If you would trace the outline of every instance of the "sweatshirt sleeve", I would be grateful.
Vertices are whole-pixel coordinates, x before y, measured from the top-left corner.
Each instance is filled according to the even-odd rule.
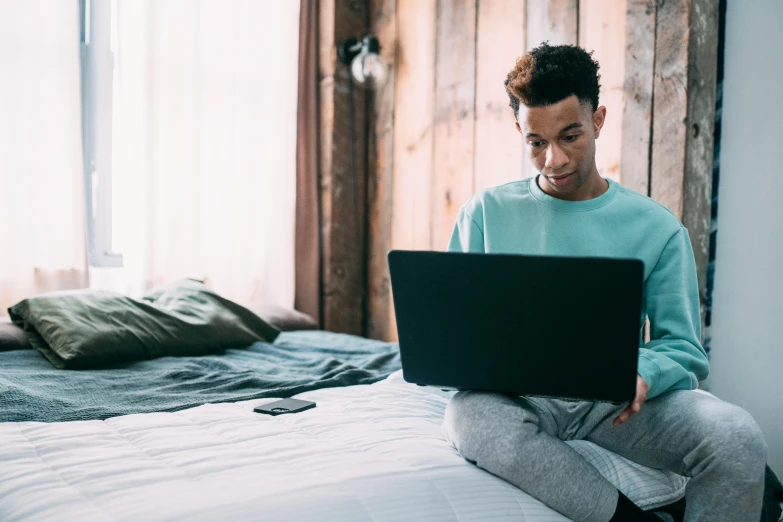
[[[695,389],[700,381],[705,379],[710,371],[706,353],[701,344],[701,324],[697,276],[693,252],[687,230],[683,226],[669,239],[645,284],[647,311],[650,322],[650,341],[640,348],[638,371],[649,387],[648,399],[672,390]]]
[[[457,217],[447,249],[450,252],[469,252],[484,253],[484,236],[482,230],[469,213],[462,209],[459,213]]]

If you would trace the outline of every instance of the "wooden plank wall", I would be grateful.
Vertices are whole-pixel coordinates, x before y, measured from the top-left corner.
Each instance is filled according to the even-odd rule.
[[[364,3],[345,0],[319,0],[319,76],[320,122],[319,173],[321,187],[322,311],[322,325],[326,330],[359,334],[365,332],[366,308],[366,274],[365,229],[367,158],[367,100],[365,91],[352,87],[348,68],[337,60],[335,45],[347,38],[353,38],[368,26],[369,9]]]
[[[446,246],[459,208],[477,191],[534,175],[520,136],[516,131],[503,81],[519,56],[546,40],[552,44],[577,43],[580,37],[590,37],[607,78],[603,89],[616,99],[622,100],[623,66],[612,67],[623,51],[611,47],[624,41],[624,2],[613,14],[581,16],[577,0],[526,1],[522,0],[461,0],[456,2],[429,0],[397,0],[396,78],[394,116],[394,147],[390,248],[443,250]],[[390,295],[381,295],[371,290],[371,320],[378,338],[396,339],[396,332]],[[604,153],[608,166],[601,171],[619,179],[621,105],[615,112],[614,133],[610,131]],[[593,35],[586,27],[599,31],[620,32],[620,37]]]
[[[624,101],[621,136],[620,168],[624,184],[642,194],[649,195],[651,138],[653,92],[653,77],[655,46],[656,2],[649,0],[627,0],[624,55]]]
[[[686,151],[684,168],[682,221],[689,231],[698,272],[702,322],[704,326],[707,295],[707,269],[709,261],[711,222],[712,183],[717,73],[719,4],[713,0],[692,0],[689,4],[687,73],[688,110],[683,125],[687,128],[684,146]]]
[[[600,64],[600,77],[601,90],[599,94],[599,103],[607,108],[607,116],[597,144],[596,153],[596,162],[600,175],[627,184],[625,174],[620,171],[622,143],[625,65],[626,11],[626,0],[613,0],[611,9],[606,8],[607,3],[603,0],[581,0],[579,4],[579,45],[594,52],[594,57]]]
[[[368,296],[365,335],[371,338],[382,339],[388,338],[390,331],[389,318],[392,314],[391,303],[391,287],[387,269],[386,254],[391,248],[391,242],[394,154],[394,125],[395,89],[397,69],[392,67],[385,85],[375,95],[372,116],[369,148],[368,197],[369,215],[367,244],[368,248],[367,273]],[[381,55],[389,63],[395,63],[397,34],[396,14],[397,0],[372,0],[370,18],[373,31],[384,44],[381,49]]]
[[[525,51],[532,49],[546,41],[553,45],[570,44],[576,44],[578,39],[578,2],[574,0],[556,0],[548,1],[527,0],[526,5],[527,16],[525,32]],[[522,178],[534,176],[536,172],[528,158],[528,150],[523,148]],[[507,67],[510,71],[513,63]]]
[[[436,0],[397,0],[397,38],[395,49],[396,79],[395,85],[391,88],[387,83],[386,89],[392,88],[394,93],[393,135],[394,139],[392,183],[391,229],[384,232],[390,236],[390,248],[407,249],[429,249],[431,244],[431,182],[430,175],[432,171],[434,102]],[[387,313],[371,319],[381,339],[396,339],[396,325],[390,293],[376,298],[379,302],[369,309],[387,309]],[[388,281],[388,269],[383,255],[383,278]]]
[[[473,160],[473,190],[478,191],[521,178],[524,160],[523,139],[515,130],[515,121],[504,86],[506,76],[518,57],[525,51],[526,16],[525,3],[518,0],[480,0],[478,7],[478,14],[476,40],[476,57],[475,128],[475,152]]]
[[[706,297],[706,281],[709,251],[714,126],[716,91],[718,16],[718,3],[711,0],[668,0],[664,2],[628,0],[627,24],[629,45],[626,57],[630,75],[626,75],[626,109],[623,127],[623,169],[630,171],[639,189],[645,188],[639,167],[646,164],[648,168],[647,194],[670,209],[688,228],[697,266],[703,323]]]
[[[702,286],[705,279],[708,242],[716,54],[717,14],[711,0],[436,0],[320,0],[331,14],[321,15],[321,44],[328,45],[329,16],[345,13],[331,22],[333,35],[356,36],[363,15],[381,41],[383,55],[393,67],[389,83],[373,95],[369,110],[366,184],[359,180],[361,213],[367,200],[365,238],[366,267],[357,266],[356,252],[365,246],[347,238],[356,236],[356,228],[339,208],[350,208],[351,186],[345,173],[344,134],[348,109],[340,71],[321,66],[321,100],[335,104],[321,110],[323,200],[326,223],[324,230],[325,328],[392,340],[396,338],[386,260],[389,248],[444,250],[458,209],[478,190],[534,175],[514,123],[502,82],[518,56],[547,39],[551,44],[576,43],[593,52],[601,67],[600,103],[607,106],[607,121],[597,144],[597,165],[602,175],[616,180],[665,204],[690,227]],[[367,290],[355,288],[364,276]],[[322,52],[321,60],[333,60],[333,56]],[[365,147],[361,136],[354,147]]]
[[[431,246],[440,245],[443,249],[448,241],[458,210],[473,195],[473,175],[476,63],[476,1],[451,2],[439,1],[437,7],[437,12],[434,111],[432,182],[432,231]]]
[[[650,195],[656,200],[665,205],[678,217],[682,216],[685,151],[684,144],[687,130],[684,124],[687,113],[687,64],[688,48],[687,44],[688,8],[685,1],[669,1],[658,4],[656,18],[655,58],[653,84],[653,115]]]

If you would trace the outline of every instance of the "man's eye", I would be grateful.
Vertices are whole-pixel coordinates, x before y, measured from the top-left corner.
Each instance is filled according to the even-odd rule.
[[[579,135],[577,134],[572,134],[574,135],[570,135],[563,137],[564,141],[569,142],[575,141]]]
[[[528,143],[531,147],[536,148],[540,147],[544,144],[543,143],[542,141],[532,141]]]

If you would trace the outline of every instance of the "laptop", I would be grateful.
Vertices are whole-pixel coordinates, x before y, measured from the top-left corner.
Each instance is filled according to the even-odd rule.
[[[521,396],[537,396],[619,403],[633,400],[635,396],[643,284],[643,264],[641,260],[586,257],[563,257],[394,250],[388,255],[403,377],[408,382],[451,389],[485,390]]]

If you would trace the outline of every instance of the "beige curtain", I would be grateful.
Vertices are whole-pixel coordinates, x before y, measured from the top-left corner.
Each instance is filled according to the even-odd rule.
[[[299,2],[274,0],[116,0],[113,4],[115,74],[114,78],[112,179],[113,185],[113,250],[124,255],[124,268],[93,272],[94,285],[135,294],[183,276],[204,279],[218,292],[235,301],[264,300],[292,307],[294,300],[294,229],[296,178],[296,116]]]
[[[42,292],[87,286],[84,198],[82,175],[79,45],[79,9],[77,1],[43,0],[0,0],[0,316],[6,315],[7,308],[21,299]]]

